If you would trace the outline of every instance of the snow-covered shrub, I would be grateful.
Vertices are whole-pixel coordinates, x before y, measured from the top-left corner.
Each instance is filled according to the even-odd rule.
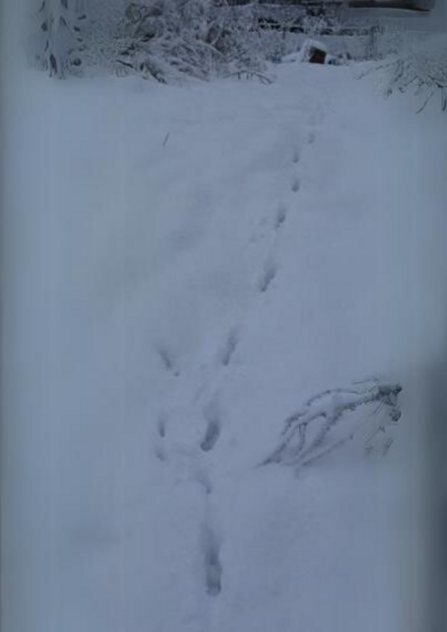
[[[266,61],[276,61],[281,57],[280,35],[262,32],[258,25],[256,9],[253,5],[242,7],[232,7],[218,0],[152,0],[144,2],[132,2],[127,7],[118,32],[118,39],[121,45],[116,64],[132,70],[150,75],[163,82],[178,74],[185,74],[202,79],[218,74],[245,69],[264,71]]]
[[[225,0],[97,0],[88,3],[88,15],[83,5],[87,0],[44,0],[34,16],[29,48],[33,62],[41,68],[61,77],[67,74],[78,74],[86,68],[122,74],[135,73],[164,82],[186,75],[201,79],[238,72],[265,73],[267,62],[279,62],[290,49],[288,33],[264,30],[259,26],[259,5],[232,6]]]
[[[397,91],[403,92],[410,90],[421,96],[421,105],[417,111],[421,111],[436,94],[440,95],[442,109],[447,110],[447,42],[443,36],[432,36],[422,41],[412,40],[407,38],[398,54],[394,55],[383,64],[377,66],[381,70],[385,70],[385,79],[384,92],[387,97]]]
[[[205,77],[218,52],[209,42],[209,37],[213,30],[212,26],[207,19],[207,6],[203,0],[195,0],[181,4],[175,0],[155,0],[149,3],[132,3],[127,6],[116,36],[120,46],[116,62],[126,67],[152,76],[161,81],[165,80],[169,70],[187,73],[199,77]]]

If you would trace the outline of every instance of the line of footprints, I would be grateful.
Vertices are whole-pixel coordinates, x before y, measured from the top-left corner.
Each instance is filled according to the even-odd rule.
[[[216,527],[216,518],[212,503],[213,485],[207,465],[207,460],[218,444],[222,429],[222,413],[218,400],[214,395],[202,411],[205,427],[203,437],[194,452],[196,464],[194,468],[196,481],[204,491],[205,497],[204,515],[202,520],[200,538],[200,547],[202,559],[204,591],[209,596],[215,598],[221,593],[224,570],[221,558],[221,549],[222,539]],[[239,331],[235,326],[228,333],[217,355],[218,364],[222,370],[230,366],[240,341]],[[267,293],[277,274],[278,266],[274,255],[270,251],[265,260],[257,282],[257,290],[262,294]],[[164,463],[168,460],[165,446],[168,432],[168,415],[161,412],[157,424],[158,440],[155,451],[157,458]],[[165,370],[178,379],[180,373],[176,367],[175,357],[167,347],[160,346],[156,349]],[[283,228],[287,220],[288,210],[285,202],[280,202],[276,209],[273,225],[276,234]],[[299,193],[301,184],[297,167],[301,160],[300,150],[293,151],[292,160],[295,170],[290,183],[290,191],[294,194]],[[315,131],[310,131],[307,137],[307,145],[312,145],[316,138]]]
[[[221,414],[217,398],[212,398],[209,404],[203,408],[203,416],[206,423],[205,431],[197,449],[191,452],[191,469],[195,481],[201,488],[205,494],[204,511],[201,523],[199,544],[202,561],[204,592],[211,597],[215,597],[220,594],[222,587],[223,566],[221,560],[221,548],[222,540],[215,526],[217,522],[212,500],[212,496],[214,488],[206,461],[206,455],[211,453],[215,448],[220,437],[222,424]],[[158,444],[155,451],[157,458],[163,462],[167,461],[165,446],[168,433],[168,416],[164,413],[159,415],[157,426]],[[222,367],[226,365],[222,357]],[[228,350],[224,356],[228,358]]]
[[[260,293],[266,293],[272,283],[277,275],[278,269],[278,265],[272,251],[271,251],[264,262],[262,270],[258,280],[257,286]],[[274,230],[277,232],[285,225],[287,219],[288,211],[286,204],[281,200],[276,209],[273,225]],[[298,193],[301,187],[301,183],[297,167],[291,180],[290,187],[290,191],[294,194]],[[301,158],[300,149],[295,149],[292,156],[292,162],[296,167],[300,162]],[[310,131],[307,137],[307,145],[311,145],[315,142],[316,136],[315,131]]]

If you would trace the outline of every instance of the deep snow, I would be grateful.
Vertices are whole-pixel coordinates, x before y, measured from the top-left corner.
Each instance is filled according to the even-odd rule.
[[[14,425],[6,434],[14,483],[5,530],[12,536],[4,564],[8,570],[6,619],[12,632],[261,632],[277,629],[283,632],[408,632],[413,624],[408,576],[413,572],[408,521],[416,502],[409,502],[419,470],[418,392],[420,375],[438,359],[443,339],[443,253],[447,152],[445,120],[432,102],[420,116],[408,96],[384,101],[375,88],[375,76],[359,81],[352,67],[314,67],[294,62],[278,67],[273,85],[234,80],[167,88],[133,79],[53,82],[30,71],[15,88],[17,100],[10,120],[9,205],[4,224],[8,259],[6,324],[9,391],[6,406]],[[281,465],[258,466],[276,447],[285,419],[316,393],[373,376],[400,382],[403,414],[387,459],[367,460],[360,446],[341,450],[300,473]]]

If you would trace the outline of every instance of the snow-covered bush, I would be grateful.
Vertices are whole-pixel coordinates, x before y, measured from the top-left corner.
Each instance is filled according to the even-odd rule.
[[[288,35],[285,30],[280,32],[262,29],[259,22],[259,5],[232,6],[225,0],[138,0],[134,1],[116,0],[97,0],[88,3],[88,14],[85,9],[86,0],[42,0],[41,8],[35,11],[29,48],[33,62],[52,75],[79,74],[86,68],[122,74],[135,73],[164,82],[186,75],[200,79],[240,72],[264,73],[268,62],[279,62],[285,54],[291,51]]]
[[[447,110],[447,42],[443,36],[431,36],[421,41],[407,38],[398,54],[394,55],[383,64],[377,66],[381,70],[385,70],[384,92],[387,97],[397,91],[404,92],[408,90],[412,90],[421,97],[421,104],[418,111],[422,110],[433,97],[438,94],[441,100],[441,106],[443,110]]]
[[[265,69],[265,61],[277,61],[281,56],[280,35],[262,32],[258,25],[256,7],[252,5],[244,7],[232,7],[218,0],[153,0],[149,2],[133,2],[127,6],[117,35],[121,44],[117,64],[129,69],[151,75],[160,81],[165,81],[178,74],[184,74],[203,79],[213,75],[246,69],[261,71]]]

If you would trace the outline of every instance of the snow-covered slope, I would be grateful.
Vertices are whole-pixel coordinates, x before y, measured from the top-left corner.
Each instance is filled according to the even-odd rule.
[[[374,90],[374,79],[356,80],[352,68],[308,66],[290,62],[278,68],[275,84],[230,80],[203,85],[164,87],[131,79],[52,83],[40,75],[26,74],[11,121],[10,212],[5,222],[9,246],[10,391],[7,408],[16,425],[9,435],[11,454],[20,454],[9,528],[14,535],[5,564],[14,571],[8,585],[10,630],[24,632],[296,632],[408,632],[405,574],[407,497],[405,454],[412,444],[411,405],[418,374],[438,356],[442,334],[442,270],[446,153],[445,121],[433,102],[419,117],[408,98],[385,101]],[[349,443],[305,469],[266,461],[278,445],[285,421],[315,395],[332,388],[359,388],[353,382],[373,378],[403,385],[399,400],[404,411],[386,459],[366,460],[362,442]],[[356,424],[383,414],[383,407],[357,414]],[[353,425],[336,431],[334,442],[349,437]]]

